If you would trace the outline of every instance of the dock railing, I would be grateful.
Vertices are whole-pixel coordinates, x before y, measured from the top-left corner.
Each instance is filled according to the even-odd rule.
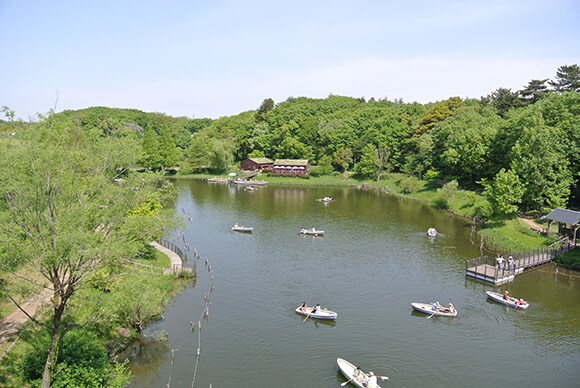
[[[466,261],[466,275],[494,283],[501,283],[513,279],[517,274],[522,273],[524,269],[543,264],[551,261],[558,255],[566,252],[575,247],[568,237],[566,237],[549,246],[519,252],[504,256],[504,260],[501,265],[497,263],[497,258],[493,257],[485,256],[472,259]],[[509,256],[512,256],[514,260],[511,265],[508,260]]]

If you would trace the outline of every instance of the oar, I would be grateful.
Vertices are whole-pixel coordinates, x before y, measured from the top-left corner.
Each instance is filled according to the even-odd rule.
[[[386,376],[375,376],[382,379],[382,380],[386,380],[390,379]]]
[[[309,312],[305,319],[304,318],[303,323],[308,319],[312,311],[310,312]]]
[[[437,311],[436,311],[428,317],[425,319],[429,319],[436,314]]]
[[[352,378],[345,382],[340,385],[343,387],[345,386],[354,379],[354,375]]]

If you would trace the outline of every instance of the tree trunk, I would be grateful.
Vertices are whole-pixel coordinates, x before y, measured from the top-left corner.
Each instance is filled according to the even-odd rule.
[[[48,349],[48,353],[44,371],[43,376],[41,388],[49,388],[51,381],[54,365],[56,362],[58,355],[58,349],[60,341],[60,329],[62,318],[64,312],[64,308],[66,301],[62,301],[57,305],[55,305],[54,309],[54,313],[52,329],[52,336],[50,348]],[[55,296],[59,294],[55,294]]]

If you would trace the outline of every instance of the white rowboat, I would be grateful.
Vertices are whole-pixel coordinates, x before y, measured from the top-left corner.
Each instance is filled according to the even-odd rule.
[[[246,227],[236,224],[232,227],[232,231],[240,232],[245,233],[252,233],[253,231],[253,227]]]
[[[304,229],[304,228],[300,230],[300,232],[301,234],[318,236],[323,235],[324,235],[325,232],[322,230],[315,230],[314,228],[310,229]]]
[[[432,304],[418,303],[414,302],[410,305],[416,310],[427,314],[431,314],[435,313],[434,315],[450,317],[456,317],[457,315],[457,309],[453,312],[451,312],[449,308],[447,308],[443,307],[436,311],[433,310]]]
[[[337,358],[337,363],[340,370],[345,377],[354,385],[361,388],[366,388],[366,385],[363,385],[364,380],[369,376],[361,371],[361,376],[353,378],[355,369],[356,371],[356,366],[349,362],[341,358]],[[388,379],[388,377],[383,377],[379,377],[383,379]],[[381,388],[377,383],[376,387]]]
[[[524,301],[523,303],[518,303],[519,298],[510,297],[509,296],[507,300],[503,299],[503,295],[502,294],[491,291],[486,291],[487,297],[499,303],[518,309],[526,309],[529,307],[529,303]]]
[[[329,310],[323,309],[321,308],[318,313],[313,313],[314,308],[307,307],[306,309],[302,309],[301,305],[300,307],[296,308],[296,313],[314,318],[320,319],[333,320],[337,318],[337,313]]]

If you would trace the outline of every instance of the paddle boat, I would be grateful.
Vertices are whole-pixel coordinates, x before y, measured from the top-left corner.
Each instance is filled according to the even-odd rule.
[[[441,307],[435,311],[433,308],[433,304],[431,304],[412,302],[411,307],[417,311],[432,315],[444,316],[449,317],[457,317],[457,311],[450,303],[451,308],[445,307]]]
[[[307,316],[312,318],[328,320],[335,320],[337,317],[337,313],[323,308],[320,308],[318,312],[313,312],[315,307],[305,307],[299,306],[295,311],[299,314]]]
[[[378,377],[383,380],[388,380],[388,377],[384,376],[375,376],[372,371],[367,374],[362,371],[359,368],[356,377],[354,372],[357,371],[357,367],[351,363],[341,358],[337,358],[337,363],[339,368],[342,373],[348,380],[340,385],[344,386],[349,382],[356,386],[361,388],[365,388],[369,387],[368,382],[371,376],[373,376],[375,381]],[[374,383],[376,388],[381,388],[378,384]]]
[[[317,230],[313,227],[310,229],[306,229],[302,228],[300,231],[301,234],[319,236],[324,235],[325,232],[322,230]]]
[[[253,231],[253,227],[245,227],[240,225],[239,226],[237,222],[232,228],[232,231],[244,233],[252,233]]]
[[[507,299],[504,299],[503,295],[499,293],[491,291],[486,291],[487,297],[499,303],[518,309],[526,309],[529,307],[529,303],[522,300],[522,302],[518,298],[507,296]]]
[[[437,236],[438,233],[436,229],[432,227],[431,228],[430,227],[426,233],[428,236],[433,237]]]

